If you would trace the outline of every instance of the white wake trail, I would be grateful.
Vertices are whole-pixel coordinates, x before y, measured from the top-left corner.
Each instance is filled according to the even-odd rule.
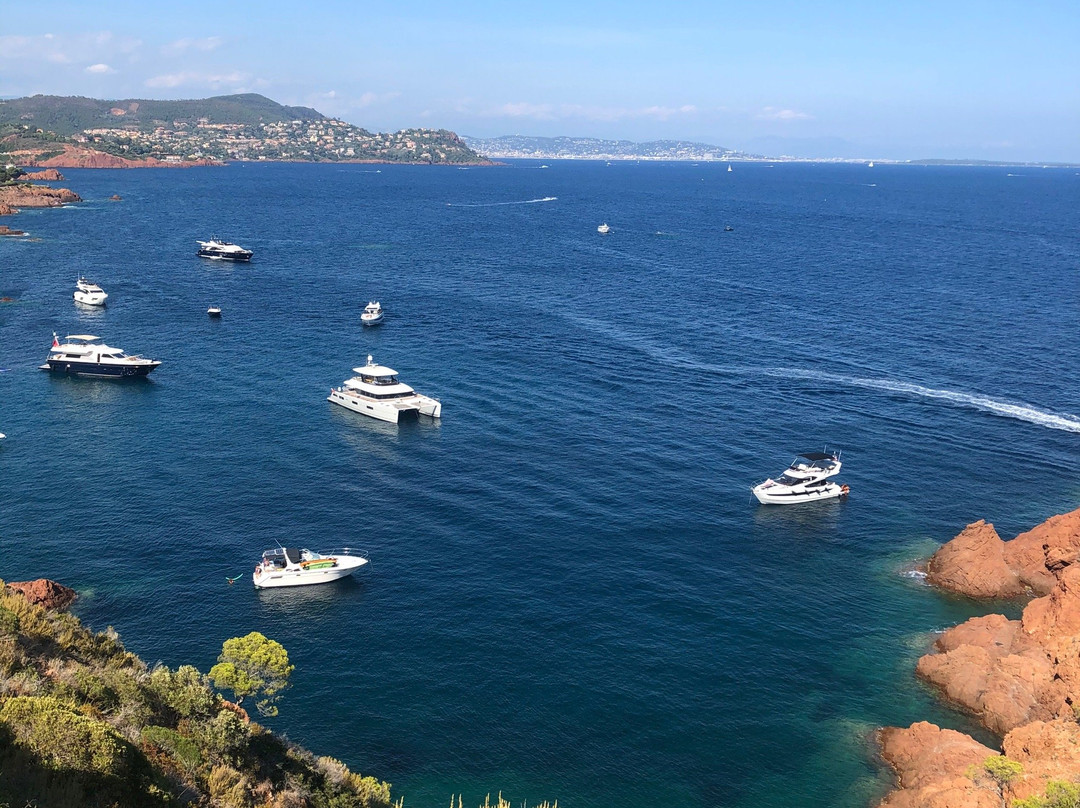
[[[486,207],[505,206],[543,203],[557,201],[557,197],[544,197],[534,199],[514,201],[485,203],[447,203],[448,207],[481,208]]]

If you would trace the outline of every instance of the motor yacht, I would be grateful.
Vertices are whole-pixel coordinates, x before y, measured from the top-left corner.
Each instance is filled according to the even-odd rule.
[[[379,302],[370,302],[361,314],[361,321],[364,326],[373,326],[382,323],[384,316],[384,312]]]
[[[606,234],[610,232],[610,226],[605,222],[598,226],[597,229],[598,233],[602,234]]]
[[[798,455],[788,468],[776,479],[769,479],[751,488],[753,495],[763,504],[795,504],[833,498],[848,495],[850,488],[828,480],[841,470],[840,452],[818,452],[809,452]]]
[[[253,573],[253,581],[256,589],[308,585],[326,583],[350,576],[359,568],[368,563],[368,559],[347,548],[332,551],[316,552],[304,549],[278,547],[264,552]]]
[[[352,369],[356,376],[344,382],[340,387],[332,388],[327,400],[346,408],[391,423],[396,423],[407,418],[415,418],[420,414],[436,418],[441,417],[441,401],[416,393],[411,387],[398,381],[397,371],[374,363],[370,354],[366,366]]]
[[[73,295],[75,301],[86,305],[95,306],[105,306],[108,295],[100,286],[82,277],[78,277],[76,284],[76,289]]]
[[[46,363],[40,369],[65,374],[113,378],[146,376],[162,363],[158,360],[147,359],[137,355],[128,356],[122,349],[107,346],[99,337],[90,335],[68,335],[62,345],[54,332],[53,341]]]
[[[198,256],[216,260],[249,261],[253,255],[253,251],[241,247],[235,244],[214,237],[207,241],[198,241],[200,248],[197,253]]]
[[[214,305],[208,306],[207,312],[208,316],[212,318],[219,318],[223,315],[220,307]]]

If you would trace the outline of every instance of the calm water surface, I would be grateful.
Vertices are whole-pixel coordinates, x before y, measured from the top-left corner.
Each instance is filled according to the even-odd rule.
[[[211,667],[224,640],[256,629],[285,644],[298,669],[273,729],[391,783],[409,806],[440,806],[457,792],[470,804],[500,790],[516,802],[557,798],[566,808],[865,806],[889,783],[872,759],[873,728],[925,719],[970,730],[912,679],[913,664],[937,631],[980,610],[932,592],[905,571],[968,522],[985,516],[1007,535],[1080,504],[1076,462],[1080,430],[1080,178],[1073,170],[877,166],[628,164],[520,162],[493,169],[270,165],[167,171],[65,171],[84,204],[12,219],[38,241],[1,240],[0,345],[0,535],[3,579],[51,576],[80,590],[77,613],[93,627],[116,626],[128,647],[150,661]],[[325,395],[370,354],[445,406],[443,420],[393,427],[329,405]],[[355,580],[299,591],[254,592],[249,574],[259,553],[279,542],[308,547],[363,546],[373,561]],[[89,333],[165,362],[146,384],[52,378],[39,371],[53,333]],[[748,485],[780,471],[796,450],[843,448],[850,500],[777,510],[750,503]],[[256,250],[252,264],[232,267],[195,258],[196,239],[217,235]],[[78,310],[70,296],[79,273],[100,282],[111,295],[106,311]],[[358,314],[374,298],[389,312],[382,328],[362,330]],[[222,321],[206,318],[208,304],[223,306]]]

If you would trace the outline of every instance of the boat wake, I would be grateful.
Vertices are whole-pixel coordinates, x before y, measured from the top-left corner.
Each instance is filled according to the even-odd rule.
[[[974,409],[1056,430],[1080,433],[1080,418],[1074,415],[1053,413],[1022,402],[1010,402],[983,395],[929,387],[915,383],[882,378],[868,378],[807,369],[776,367],[756,367],[741,365],[721,365],[701,362],[672,350],[659,346],[647,339],[631,335],[616,327],[579,315],[572,315],[570,319],[626,344],[660,361],[687,369],[727,375],[758,376],[815,381],[894,394],[901,394],[943,402],[957,407]]]
[[[557,197],[553,196],[526,200],[502,202],[482,203],[447,203],[447,207],[454,207],[477,208],[501,206],[521,205],[543,203],[557,201]]]

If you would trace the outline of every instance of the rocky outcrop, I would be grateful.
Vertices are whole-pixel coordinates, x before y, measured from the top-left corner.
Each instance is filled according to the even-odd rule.
[[[122,201],[122,197],[119,194],[115,194],[109,197],[109,201]]]
[[[1026,594],[1045,595],[1053,589],[1063,570],[1080,560],[1080,509],[1066,514],[1052,517],[1034,528],[1007,542],[1003,541],[991,524],[981,521],[970,524],[959,535],[939,549],[927,563],[927,578],[930,583],[953,592],[977,598],[1011,598]]]
[[[77,597],[76,592],[69,588],[49,579],[37,579],[32,581],[7,583],[6,589],[22,594],[25,599],[31,603],[49,609],[61,611],[66,609]]]
[[[25,173],[21,179],[41,181],[63,181],[64,177],[55,169],[46,169],[41,171]]]
[[[918,675],[941,689],[950,700],[976,715],[987,728],[1000,735],[1030,722],[1073,716],[1072,703],[1075,698],[1080,706],[1080,566],[1065,569],[1051,594],[1030,602],[1017,622],[998,615],[973,618],[941,635],[935,645],[935,651],[921,658],[917,666]]]
[[[0,236],[21,236],[25,235],[25,232],[20,230],[10,228],[5,225],[0,225]],[[3,215],[1,211],[0,215]]]
[[[899,788],[889,794],[879,808],[1002,808],[1000,790],[968,775],[973,771],[980,769],[986,759],[999,753],[964,734],[925,722],[919,722],[907,728],[885,728],[878,733],[882,756],[897,773]]]
[[[57,207],[67,204],[83,201],[78,195],[68,189],[20,184],[5,186],[0,186],[0,215],[4,215],[5,210],[8,214],[17,212],[19,208],[34,208]]]

